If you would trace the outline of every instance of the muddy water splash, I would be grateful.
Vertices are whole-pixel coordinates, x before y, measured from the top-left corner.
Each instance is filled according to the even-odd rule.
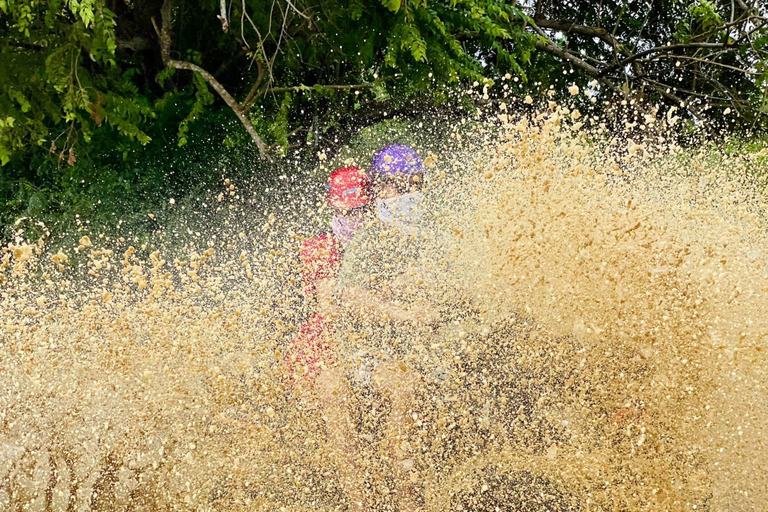
[[[464,314],[431,329],[415,328],[407,342],[441,354],[440,373],[415,365],[423,375],[402,440],[408,445],[410,474],[426,510],[763,510],[768,502],[765,433],[768,428],[766,357],[768,294],[764,205],[746,180],[759,157],[720,157],[709,147],[696,154],[668,143],[597,142],[562,109],[512,123],[506,116],[478,142],[458,141],[463,158],[437,162],[428,194],[447,271],[428,283],[460,290]],[[351,507],[323,413],[307,389],[293,385],[284,368],[286,344],[305,317],[296,249],[301,236],[309,234],[302,213],[255,213],[231,204],[216,234],[201,247],[190,241],[181,249],[153,250],[136,242],[83,237],[78,246],[54,250],[21,239],[4,249],[0,262],[2,295],[0,356],[0,510],[343,510]],[[381,432],[390,403],[361,386],[347,398],[359,438],[359,478],[370,510],[398,510],[391,454],[384,446]],[[355,340],[368,328],[341,322],[334,335]]]

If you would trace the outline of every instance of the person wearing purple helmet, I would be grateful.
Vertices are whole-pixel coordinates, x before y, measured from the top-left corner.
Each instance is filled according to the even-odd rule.
[[[371,167],[377,221],[373,221],[362,227],[349,243],[348,256],[344,258],[338,282],[352,304],[365,305],[369,314],[376,317],[385,317],[388,321],[430,323],[434,320],[433,316],[418,304],[399,297],[392,301],[386,300],[388,295],[398,295],[398,288],[402,287],[403,275],[412,276],[417,269],[424,244],[419,243],[424,226],[425,214],[423,187],[425,167],[417,152],[408,145],[392,144],[379,149],[373,156]]]
[[[348,368],[347,374],[352,385],[362,388],[370,386],[380,395],[389,398],[389,413],[384,429],[382,442],[389,456],[399,509],[405,511],[419,510],[421,499],[415,485],[415,460],[407,441],[417,390],[422,382],[419,351],[413,347],[425,339],[439,317],[422,283],[426,278],[429,238],[425,228],[426,212],[422,190],[425,166],[413,147],[393,143],[374,153],[371,166],[371,177],[374,185],[376,217],[359,229],[347,246],[337,282],[346,318],[337,324],[351,332],[369,332],[361,337],[340,333],[338,339],[363,339],[340,350]]]

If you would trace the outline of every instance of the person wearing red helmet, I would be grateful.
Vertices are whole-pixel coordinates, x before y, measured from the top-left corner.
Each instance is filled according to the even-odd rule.
[[[356,461],[357,450],[354,441],[355,435],[347,405],[349,393],[349,384],[345,376],[331,338],[332,318],[338,316],[336,301],[337,290],[335,282],[341,263],[344,248],[365,221],[367,209],[372,200],[371,183],[366,173],[359,168],[350,166],[336,169],[329,176],[326,192],[327,203],[334,211],[330,232],[303,241],[299,253],[301,262],[305,296],[315,309],[290,342],[285,361],[290,379],[301,390],[304,396],[315,402],[324,417],[329,444],[335,453],[331,458],[336,462],[341,484],[350,502],[349,510],[366,510],[363,487]]]
[[[349,166],[336,169],[330,174],[326,188],[327,203],[334,211],[331,227],[332,233],[325,233],[303,241],[299,253],[302,266],[302,274],[307,300],[315,300],[315,311],[300,329],[298,334],[292,341],[288,356],[289,369],[293,375],[297,366],[303,366],[302,376],[312,384],[322,372],[321,366],[334,361],[327,341],[325,321],[323,317],[333,313],[329,307],[334,290],[329,284],[336,276],[341,263],[341,251],[365,220],[365,208],[371,200],[370,181],[366,173],[357,167]]]
[[[331,334],[331,319],[337,316],[335,296],[337,291],[335,282],[341,262],[344,247],[363,223],[372,197],[370,179],[361,168],[348,166],[334,170],[329,177],[326,192],[327,204],[334,210],[330,231],[302,241],[298,251],[306,304],[310,314],[289,342],[283,361],[287,381],[301,391],[301,395],[310,400],[322,411],[330,446],[336,452],[331,458],[336,462],[341,484],[350,502],[349,510],[366,510],[362,482],[357,468],[351,418],[347,410],[348,384],[339,365],[339,361]],[[219,421],[249,428],[255,427],[252,419],[232,411],[216,415]]]

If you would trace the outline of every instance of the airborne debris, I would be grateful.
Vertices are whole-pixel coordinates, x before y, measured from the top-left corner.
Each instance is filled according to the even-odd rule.
[[[508,105],[488,110],[488,125],[475,119],[436,133],[452,150],[425,149],[427,226],[395,251],[390,232],[377,232],[365,244],[380,244],[367,280],[400,270],[383,291],[357,309],[347,303],[353,293],[323,273],[314,285],[324,293],[304,289],[298,247],[303,239],[327,231],[328,221],[318,199],[291,188],[289,201],[278,194],[221,208],[226,195],[249,187],[225,178],[223,192],[211,192],[205,208],[172,211],[181,227],[173,243],[132,233],[98,239],[83,220],[77,249],[18,236],[0,251],[0,449],[7,459],[0,467],[0,502],[16,509],[231,511],[262,510],[345,510],[353,500],[364,510],[390,509],[393,484],[408,481],[427,510],[521,510],[538,498],[552,510],[651,510],[727,509],[732,503],[757,511],[768,501],[765,462],[768,413],[763,407],[768,353],[759,341],[768,336],[765,201],[746,184],[760,156],[726,154],[707,144],[680,147],[671,138],[677,111],[648,111],[636,119],[605,120],[577,110],[578,97],[563,105],[553,101],[528,116]],[[327,344],[348,348],[352,360],[305,361],[292,371],[306,373],[315,362],[328,379],[297,386],[285,363],[288,342],[318,306],[335,325]],[[329,437],[333,420],[346,421],[360,457],[344,469]],[[407,327],[374,316],[377,305],[388,298],[410,306]],[[393,378],[412,399],[408,407],[373,390],[379,381]],[[317,404],[317,386],[330,386],[330,406],[349,413],[335,418]],[[392,409],[403,418],[402,430],[383,431]],[[610,132],[624,123],[634,125],[630,134]],[[428,255],[422,261],[407,252],[417,247]],[[342,493],[357,484],[358,499]]]

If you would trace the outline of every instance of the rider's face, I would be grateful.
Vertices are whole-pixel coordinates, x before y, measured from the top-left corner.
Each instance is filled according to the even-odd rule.
[[[387,181],[382,183],[381,183],[378,189],[378,195],[381,199],[385,200],[399,195],[398,188],[393,182]]]
[[[381,183],[378,188],[378,195],[380,198],[385,200],[400,195],[415,192],[421,189],[421,176],[417,175],[407,176],[388,180]]]

